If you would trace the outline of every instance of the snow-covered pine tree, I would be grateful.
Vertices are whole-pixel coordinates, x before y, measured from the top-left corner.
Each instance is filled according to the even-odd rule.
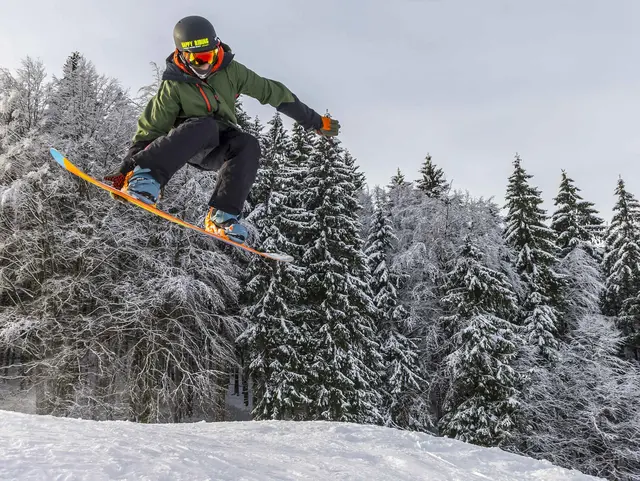
[[[366,177],[364,173],[360,171],[359,165],[357,164],[355,159],[347,149],[343,154],[344,162],[347,167],[353,171],[353,182],[356,193],[358,196],[365,187],[366,183]]]
[[[356,198],[359,209],[358,213],[361,226],[361,238],[366,239],[368,235],[369,231],[371,216],[373,212],[373,201],[371,193],[366,183],[366,177],[364,173],[360,171],[360,168],[355,159],[348,150],[343,153],[345,163],[348,168],[352,169],[354,178],[354,186],[356,190]]]
[[[288,180],[294,187],[287,192],[287,204],[291,209],[288,216],[294,221],[288,230],[290,239],[300,246],[300,258],[304,253],[305,247],[315,241],[315,228],[313,224],[313,213],[307,209],[307,198],[308,194],[305,190],[305,184],[312,158],[316,157],[317,134],[310,130],[304,129],[299,123],[294,123],[291,133],[291,147],[286,162]]]
[[[280,189],[276,182],[280,182],[278,175],[285,163],[291,149],[291,145],[280,114],[276,113],[268,123],[268,129],[264,136],[261,136],[261,146],[262,156],[256,179],[251,191],[251,198],[254,208],[250,215],[247,216],[247,220],[258,227],[260,220],[265,218],[266,214],[265,210],[269,203],[271,193]]]
[[[627,334],[625,348],[625,353],[628,358],[640,361],[640,293],[624,301],[622,310],[617,319],[617,324]]]
[[[260,119],[257,115],[247,127],[247,131],[259,139],[262,137],[265,128]]]
[[[398,167],[396,173],[390,180],[390,182],[389,187],[406,185],[407,183],[404,175],[401,171]]]
[[[310,159],[308,172],[302,187],[305,197],[305,208],[313,215],[306,226],[301,226],[305,237],[305,252],[301,264],[308,270],[304,285],[305,292],[303,318],[312,334],[311,359],[312,378],[309,387],[309,398],[314,400],[311,413],[312,419],[370,423],[381,423],[380,375],[383,371],[382,357],[373,318],[376,312],[371,295],[357,214],[359,208],[356,201],[353,171],[345,164],[339,141],[320,139],[316,152]]]
[[[301,292],[298,283],[298,274],[290,265],[272,262],[262,267],[261,271],[246,287],[247,295],[256,300],[255,304],[249,306],[244,313],[250,325],[238,340],[241,346],[246,346],[253,389],[253,419],[273,419],[304,420],[308,419],[308,406],[313,402],[304,394],[308,388],[308,346],[309,333],[306,324],[298,324],[298,304]],[[280,235],[280,239],[268,237],[264,240],[274,249],[274,244],[280,244],[279,251],[286,250],[285,239]],[[270,229],[276,234],[277,226]],[[257,272],[255,267],[250,271]]]
[[[249,406],[250,402],[249,397],[250,392],[249,383],[249,371],[247,361],[248,354],[245,346],[238,344],[238,354],[239,364],[233,373],[234,395],[239,396],[242,388],[243,401],[245,406]],[[235,107],[235,112],[239,128],[255,137],[261,146],[263,145],[263,135],[264,127],[257,116],[252,120],[246,111],[242,102],[242,96],[236,98]],[[253,198],[254,194],[253,189],[249,194],[242,211],[242,216],[245,217],[249,216],[256,206],[258,202]],[[213,174],[217,177],[217,172]],[[259,162],[262,163],[262,158]]]
[[[593,203],[584,200],[580,194],[580,190],[563,169],[558,195],[554,199],[556,209],[552,217],[551,227],[556,233],[556,242],[560,257],[557,269],[565,280],[565,288],[561,307],[562,329],[563,334],[576,327],[576,323],[587,314],[594,314],[600,311],[593,310],[597,303],[601,285],[599,264],[602,257],[599,245],[602,238],[604,220],[599,217]]]
[[[599,217],[593,203],[584,200],[580,194],[580,190],[563,169],[558,195],[553,199],[556,209],[552,216],[551,227],[556,233],[556,244],[560,251],[560,257],[564,257],[573,249],[578,246],[597,258],[597,245],[602,237],[604,220]]]
[[[373,282],[374,303],[379,312],[378,331],[385,367],[385,372],[383,377],[384,407],[385,425],[425,432],[431,423],[426,416],[427,411],[425,395],[426,387],[425,377],[420,364],[418,348],[414,340],[408,337],[408,312],[399,301],[397,291],[402,277],[390,267],[391,253],[395,237],[391,228],[386,206],[385,191],[378,187],[374,190],[375,201],[372,221],[365,251]]]
[[[605,242],[605,255],[603,261],[603,267],[606,278],[603,302],[603,309],[606,315],[616,316],[620,314],[624,301],[635,295],[640,288],[640,205],[632,193],[627,190],[624,181],[621,177],[618,181],[616,191],[617,199],[612,220],[607,230]]]
[[[446,197],[450,189],[450,187],[447,182],[443,170],[435,165],[430,154],[428,153],[420,170],[421,178],[416,183],[416,187],[423,192],[427,197],[438,198]]]
[[[624,181],[620,178],[615,192],[618,198],[614,208],[614,214],[605,239],[605,253],[603,261],[603,267],[605,278],[605,287],[602,300],[603,312],[607,315],[617,317],[618,327],[627,338],[626,350],[628,356],[636,358],[640,355],[640,324],[638,291],[640,293],[640,205],[632,193],[627,190]]]
[[[305,394],[308,384],[308,343],[310,334],[306,325],[300,322],[299,307],[302,292],[299,284],[304,274],[300,268],[290,264],[265,260],[257,257],[251,261],[248,269],[244,315],[248,323],[247,329],[238,340],[241,345],[246,347],[249,359],[249,370],[253,383],[254,400],[253,415],[255,419],[282,419],[303,420],[308,418],[310,400]],[[270,127],[264,139],[264,162],[261,168],[260,189],[256,198],[261,200],[250,217],[258,229],[261,241],[260,247],[266,250],[285,253],[299,257],[301,253],[299,245],[295,244],[295,224],[302,215],[302,208],[291,204],[300,186],[288,159],[291,154],[292,146],[279,115],[277,113],[269,123]]]
[[[249,126],[252,122],[252,120],[248,114],[245,110],[241,100],[238,97],[236,100],[235,109],[236,117],[239,127],[247,132]]]
[[[517,328],[511,321],[517,313],[517,299],[506,277],[486,265],[483,253],[469,235],[444,286],[446,294],[442,300],[446,314],[443,319],[443,324],[451,336],[452,347],[446,361],[450,375],[450,387],[445,400],[445,414],[439,421],[440,432],[447,436],[485,446],[499,445],[510,436],[515,424],[516,397],[521,379],[512,366],[518,353]]]
[[[374,213],[374,205],[373,194],[367,185],[358,195],[358,203],[361,207],[360,211],[361,237],[363,238],[367,238],[371,229]]]
[[[513,162],[514,170],[509,179],[506,197],[508,212],[506,218],[505,241],[515,252],[515,266],[525,285],[527,291],[521,303],[522,308],[521,323],[524,327],[529,343],[538,347],[539,354],[548,359],[552,357],[558,346],[558,339],[561,327],[558,317],[557,307],[560,303],[561,280],[555,270],[557,262],[554,231],[545,225],[546,213],[540,206],[543,202],[540,191],[535,187],[530,185],[529,181],[533,176],[525,171],[521,164],[521,157],[517,154]]]
[[[238,122],[238,126],[243,130],[255,136],[256,138],[261,139],[262,135],[264,131],[264,127],[257,116],[252,119],[247,113],[242,103],[241,98],[238,98],[236,102],[236,117]]]
[[[238,124],[242,130],[254,136],[259,142],[262,147],[264,143],[263,135],[265,128],[257,116],[252,121],[242,107],[241,103],[237,103]],[[243,216],[246,217],[252,212],[256,205],[260,203],[259,199],[254,198],[256,194],[252,188],[249,194],[243,210]],[[261,156],[260,163],[262,166],[263,161]],[[258,175],[256,180],[260,179]]]

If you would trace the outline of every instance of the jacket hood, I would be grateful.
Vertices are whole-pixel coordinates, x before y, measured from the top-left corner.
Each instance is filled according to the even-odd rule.
[[[168,56],[166,60],[166,67],[161,80],[170,80],[189,83],[200,83],[201,79],[190,73],[180,68],[174,61],[175,56],[175,52],[174,52]],[[231,49],[226,43],[221,43],[221,47],[224,52],[224,56],[223,61],[216,71],[217,72],[226,68],[230,64],[234,57]]]

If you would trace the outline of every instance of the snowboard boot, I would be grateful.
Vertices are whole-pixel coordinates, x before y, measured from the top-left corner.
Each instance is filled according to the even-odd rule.
[[[152,205],[155,207],[160,196],[161,186],[150,174],[150,170],[136,166],[134,170],[127,175],[122,191],[145,203]]]
[[[248,231],[243,225],[238,222],[238,216],[221,211],[211,207],[204,221],[205,230],[208,232],[225,237],[240,244],[243,244],[248,236]]]

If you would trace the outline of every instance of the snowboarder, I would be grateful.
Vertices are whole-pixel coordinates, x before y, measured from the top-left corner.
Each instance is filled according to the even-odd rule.
[[[338,134],[340,126],[336,120],[319,114],[304,104],[284,84],[260,76],[236,60],[229,46],[220,41],[212,24],[205,18],[198,16],[188,16],[177,22],[173,32],[176,49],[167,59],[167,65],[158,91],[142,113],[130,148],[119,168],[104,177],[115,187],[149,204],[156,205],[162,188],[177,171],[188,163],[203,170],[218,170],[217,182],[210,200],[204,226],[207,231],[225,235],[232,240],[242,243],[247,239],[247,229],[238,222],[243,206],[255,180],[260,154],[260,145],[256,138],[238,128],[235,110],[235,101],[239,95],[246,94],[290,117],[306,129],[312,129],[324,136],[334,136]]]

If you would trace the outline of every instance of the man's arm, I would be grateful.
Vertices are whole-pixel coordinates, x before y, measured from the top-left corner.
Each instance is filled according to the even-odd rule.
[[[179,98],[174,86],[168,81],[163,81],[157,93],[149,102],[138,120],[138,127],[132,141],[134,144],[139,143],[149,143],[157,138],[168,134],[173,127],[175,123],[180,110]]]
[[[270,105],[297,122],[305,129],[321,130],[323,127],[323,121],[321,116],[302,102],[284,85],[280,82],[262,77],[240,63],[234,60],[232,64],[233,67],[239,93],[245,94],[256,99],[261,103]]]
[[[138,120],[138,126],[132,140],[132,144],[119,167],[104,176],[104,180],[111,182],[114,188],[119,189],[123,187],[127,173],[135,168],[134,156],[140,152],[154,140],[169,133],[175,122],[180,109],[179,101],[173,86],[168,81],[163,81],[157,93],[149,102]]]

